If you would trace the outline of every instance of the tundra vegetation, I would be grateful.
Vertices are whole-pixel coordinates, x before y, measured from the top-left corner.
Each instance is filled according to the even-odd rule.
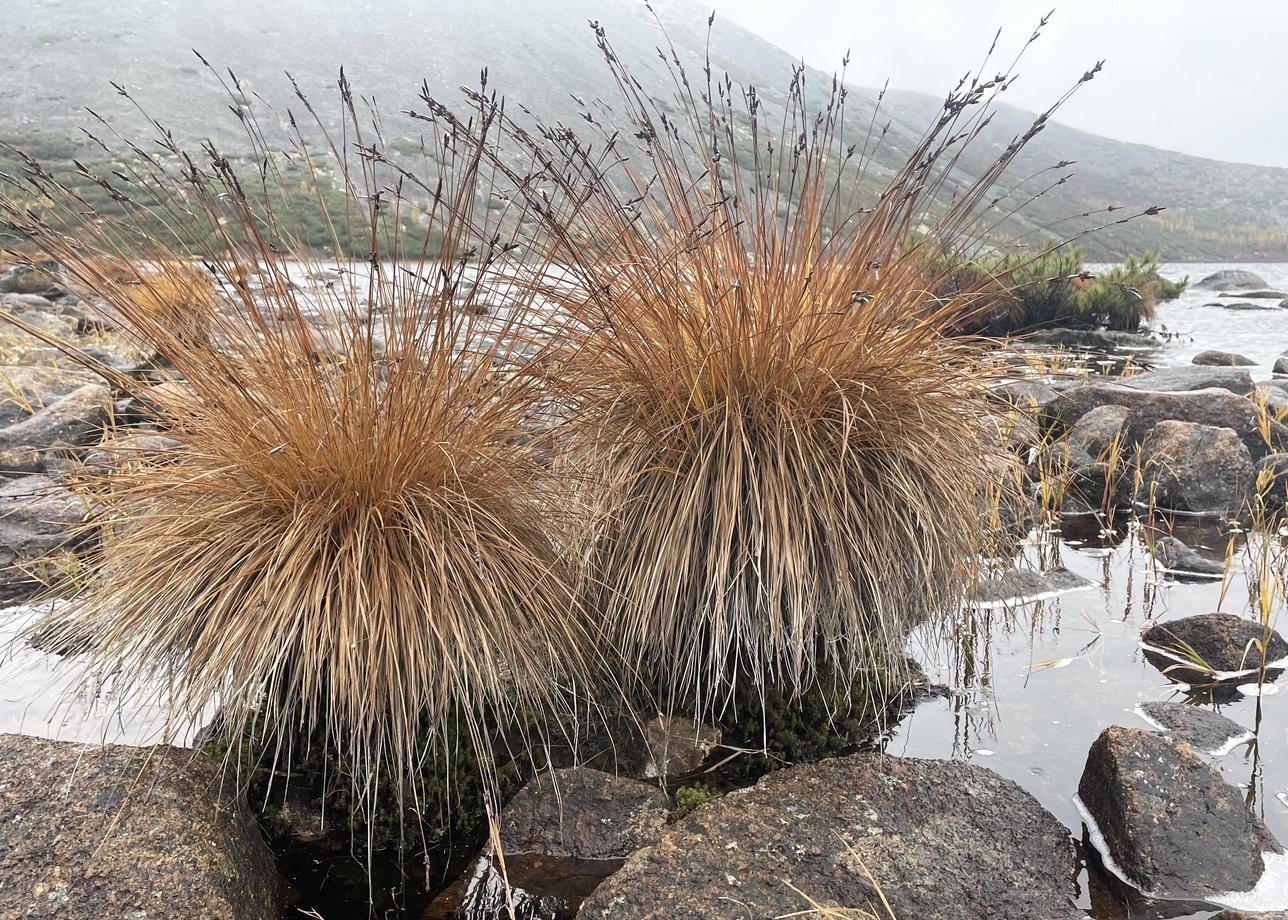
[[[425,94],[409,116],[422,141],[387,145],[383,115],[339,80],[343,126],[291,116],[292,134],[279,139],[241,109],[251,170],[210,146],[190,151],[155,124],[159,148],[129,144],[107,172],[77,167],[75,181],[13,148],[0,214],[29,256],[56,261],[63,279],[158,359],[132,375],[61,342],[53,343],[144,405],[177,444],[83,479],[105,539],[88,561],[79,592],[39,628],[59,646],[82,649],[90,670],[122,673],[127,695],[164,683],[175,723],[191,723],[217,704],[216,734],[232,765],[268,764],[280,774],[320,760],[371,842],[381,813],[425,815],[444,784],[433,765],[475,763],[486,801],[503,763],[540,763],[556,736],[572,744],[598,712],[658,711],[715,720],[766,711],[765,700],[823,699],[824,722],[873,711],[906,680],[902,645],[914,625],[948,628],[978,569],[1001,483],[1019,483],[1014,456],[986,425],[993,345],[969,335],[1045,284],[1063,304],[1018,325],[1071,311],[1117,325],[1117,291],[1159,283],[1149,259],[1085,290],[1073,287],[1077,258],[1055,244],[1029,257],[992,257],[990,190],[1055,109],[1045,112],[973,181],[960,181],[960,151],[982,132],[1011,72],[965,79],[879,196],[863,194],[883,132],[847,136],[843,71],[820,111],[807,105],[803,69],[792,76],[780,122],[767,119],[758,94],[704,68],[695,79],[671,50],[672,96],[649,95],[596,27],[612,102],[587,105],[577,131],[507,107],[486,85],[447,102]]]

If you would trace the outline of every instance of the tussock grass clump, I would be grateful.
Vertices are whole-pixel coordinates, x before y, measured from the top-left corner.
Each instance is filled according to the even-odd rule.
[[[806,91],[804,70],[794,73],[779,124],[768,125],[758,93],[711,74],[695,85],[673,50],[664,53],[676,93],[662,101],[647,94],[593,23],[618,97],[585,107],[585,139],[571,129],[504,122],[533,171],[507,173],[549,229],[553,258],[573,279],[540,291],[575,319],[563,381],[578,414],[567,452],[594,482],[595,519],[583,547],[585,604],[604,617],[622,654],[651,680],[664,704],[719,713],[740,683],[800,692],[822,674],[877,697],[902,674],[901,648],[910,627],[954,608],[977,561],[986,486],[1006,461],[978,424],[985,407],[978,344],[945,336],[977,309],[976,290],[935,301],[931,252],[962,255],[979,243],[978,215],[994,182],[1046,115],[976,181],[959,185],[953,171],[962,147],[986,127],[989,103],[1006,86],[1006,75],[962,82],[906,164],[884,183],[875,178],[882,133],[847,134],[845,75],[820,92]],[[426,97],[430,122],[453,123],[448,107]]]
[[[541,377],[520,353],[539,358],[544,345],[533,337],[530,295],[492,282],[507,241],[490,215],[474,213],[483,177],[477,159],[447,142],[436,147],[437,177],[421,191],[424,218],[457,257],[438,262],[427,248],[403,248],[399,170],[383,159],[381,134],[364,126],[342,81],[350,148],[311,150],[301,134],[287,150],[272,149],[252,124],[247,133],[263,163],[257,175],[239,176],[213,146],[201,161],[175,146],[147,159],[148,173],[112,179],[126,216],[103,219],[32,161],[13,184],[40,191],[53,205],[38,215],[22,209],[25,194],[0,201],[3,216],[37,250],[56,261],[141,343],[166,357],[181,386],[147,387],[119,373],[110,377],[148,402],[178,447],[139,458],[88,484],[111,538],[92,561],[92,585],[42,629],[62,646],[89,648],[90,667],[121,673],[127,696],[159,678],[174,689],[165,703],[180,722],[218,705],[221,731],[235,743],[250,726],[272,755],[289,764],[301,739],[322,737],[363,806],[371,810],[376,787],[414,798],[414,779],[449,718],[484,748],[494,725],[521,714],[561,711],[567,690],[589,675],[596,644],[579,615],[572,580],[556,543],[563,523],[541,438],[525,434],[544,397]],[[281,156],[310,161],[333,157],[346,208],[323,212],[331,225],[370,240],[366,258],[325,260],[300,247],[265,203]],[[160,208],[176,232],[171,242],[146,235]],[[193,239],[210,239],[196,264],[179,258]],[[188,319],[196,314],[210,334],[196,339]],[[208,309],[218,289],[223,309]]]

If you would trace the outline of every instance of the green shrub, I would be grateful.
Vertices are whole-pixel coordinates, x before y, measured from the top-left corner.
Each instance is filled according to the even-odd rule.
[[[1053,247],[1039,254],[1020,253],[986,256],[949,265],[945,259],[933,262],[930,268],[936,297],[974,296],[978,305],[962,331],[992,335],[1007,335],[1049,326],[1104,327],[1115,330],[1134,330],[1153,317],[1158,302],[1174,299],[1187,287],[1188,278],[1175,283],[1160,277],[1156,255],[1128,256],[1121,265],[1098,275],[1084,269],[1082,251],[1076,247]]]

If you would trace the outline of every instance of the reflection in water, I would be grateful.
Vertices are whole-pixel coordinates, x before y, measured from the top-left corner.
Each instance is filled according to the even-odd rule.
[[[1249,537],[1229,526],[1189,521],[1165,522],[1208,557],[1223,560],[1232,535],[1236,541],[1236,560],[1223,580],[1180,580],[1155,565],[1145,543],[1146,528],[1138,521],[1110,525],[1090,514],[1065,520],[1059,531],[1037,528],[1025,539],[1020,564],[1042,571],[1064,567],[1094,582],[1097,590],[1069,592],[1053,598],[992,609],[963,609],[960,630],[948,637],[917,635],[912,646],[931,680],[948,686],[947,695],[927,698],[894,732],[885,749],[895,755],[956,758],[984,765],[1016,781],[1065,823],[1077,840],[1083,837],[1083,821],[1073,799],[1091,743],[1107,725],[1151,728],[1138,709],[1146,701],[1179,701],[1216,710],[1256,735],[1212,761],[1227,780],[1244,790],[1248,803],[1280,840],[1288,840],[1288,734],[1284,730],[1284,694],[1255,693],[1255,685],[1224,695],[1176,684],[1149,663],[1140,649],[1140,631],[1152,624],[1219,610],[1260,622],[1264,612],[1272,621],[1282,603],[1287,553],[1282,539]],[[1098,902],[1093,916],[1112,917],[1100,892],[1083,884],[1083,906],[1090,909],[1093,893]],[[1209,916],[1166,904],[1143,914],[1161,916]]]

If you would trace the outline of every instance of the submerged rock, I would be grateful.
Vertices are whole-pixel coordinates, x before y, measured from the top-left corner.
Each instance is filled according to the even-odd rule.
[[[86,537],[78,531],[88,512],[84,499],[45,476],[30,476],[0,485],[0,602],[10,602],[28,597],[57,582],[66,575],[75,550]]]
[[[1257,363],[1241,354],[1216,350],[1206,350],[1194,356],[1191,361],[1192,365],[1203,366],[1234,367],[1253,366]]]
[[[1223,514],[1238,510],[1249,495],[1253,479],[1253,457],[1234,429],[1166,419],[1154,426],[1142,445],[1141,456],[1145,482],[1142,500],[1148,500],[1167,510],[1201,514]]]
[[[486,850],[457,882],[440,894],[425,913],[425,920],[456,918],[464,920],[502,920],[509,917],[508,902],[512,900],[515,916],[527,920],[560,920],[574,916],[581,901],[603,880],[619,868],[623,859],[654,839],[665,823],[670,803],[665,793],[656,786],[584,768],[568,768],[541,775],[526,784],[504,808],[497,823],[506,872],[503,878],[494,855]]]
[[[1091,747],[1077,793],[1086,818],[1093,819],[1101,839],[1096,843],[1125,879],[1151,897],[1204,898],[1253,888],[1264,872],[1263,852],[1281,849],[1265,826],[1249,811],[1241,793],[1183,743],[1149,731],[1112,726],[1104,730]]]
[[[1261,667],[1262,656],[1259,644],[1267,634],[1262,624],[1244,619],[1234,614],[1214,612],[1192,616],[1157,624],[1144,631],[1141,638],[1147,660],[1173,680],[1187,684],[1246,683],[1254,680]],[[1288,658],[1288,645],[1276,631],[1269,630],[1267,665]],[[1268,668],[1267,679],[1273,679],[1281,673],[1280,669]]]
[[[1042,572],[1027,570],[1013,570],[999,573],[983,579],[975,586],[971,596],[972,602],[984,607],[1029,603],[1068,592],[1093,587],[1093,582],[1065,568],[1057,568]]]
[[[1220,291],[1263,288],[1268,287],[1268,283],[1260,276],[1252,272],[1238,269],[1223,269],[1206,276],[1194,285],[1197,288]]]
[[[63,920],[189,917],[216,920],[276,920],[281,914],[284,886],[254,821],[243,804],[220,801],[220,769],[214,761],[193,751],[165,747],[147,748],[69,744],[16,735],[0,735],[0,896],[0,917],[57,917]]]
[[[1241,395],[1252,393],[1254,385],[1249,371],[1230,366],[1214,366],[1182,365],[1162,368],[1119,379],[1122,385],[1135,389],[1153,392],[1184,392],[1214,388],[1223,389]]]
[[[880,903],[873,878],[898,917],[944,920],[1032,920],[1074,920],[1084,915],[1072,905],[1073,849],[1067,830],[1018,785],[985,769],[963,763],[861,754],[775,771],[752,786],[703,805],[663,832],[657,843],[637,853],[586,901],[578,917],[587,920],[788,916],[811,910],[805,894],[823,906],[856,909]]]
[[[1251,732],[1238,723],[1207,708],[1175,702],[1148,701],[1141,704],[1138,708],[1142,717],[1174,738],[1197,750],[1210,755],[1224,753],[1232,744],[1253,737]]]
[[[1268,311],[1280,309],[1272,304],[1262,302],[1262,303],[1247,301],[1238,301],[1234,302],[1217,302],[1205,304],[1204,307],[1215,307],[1222,308],[1233,311]]]
[[[1206,558],[1180,540],[1170,535],[1160,535],[1152,541],[1151,550],[1156,561],[1169,572],[1214,577],[1222,577],[1225,572],[1225,563]]]

